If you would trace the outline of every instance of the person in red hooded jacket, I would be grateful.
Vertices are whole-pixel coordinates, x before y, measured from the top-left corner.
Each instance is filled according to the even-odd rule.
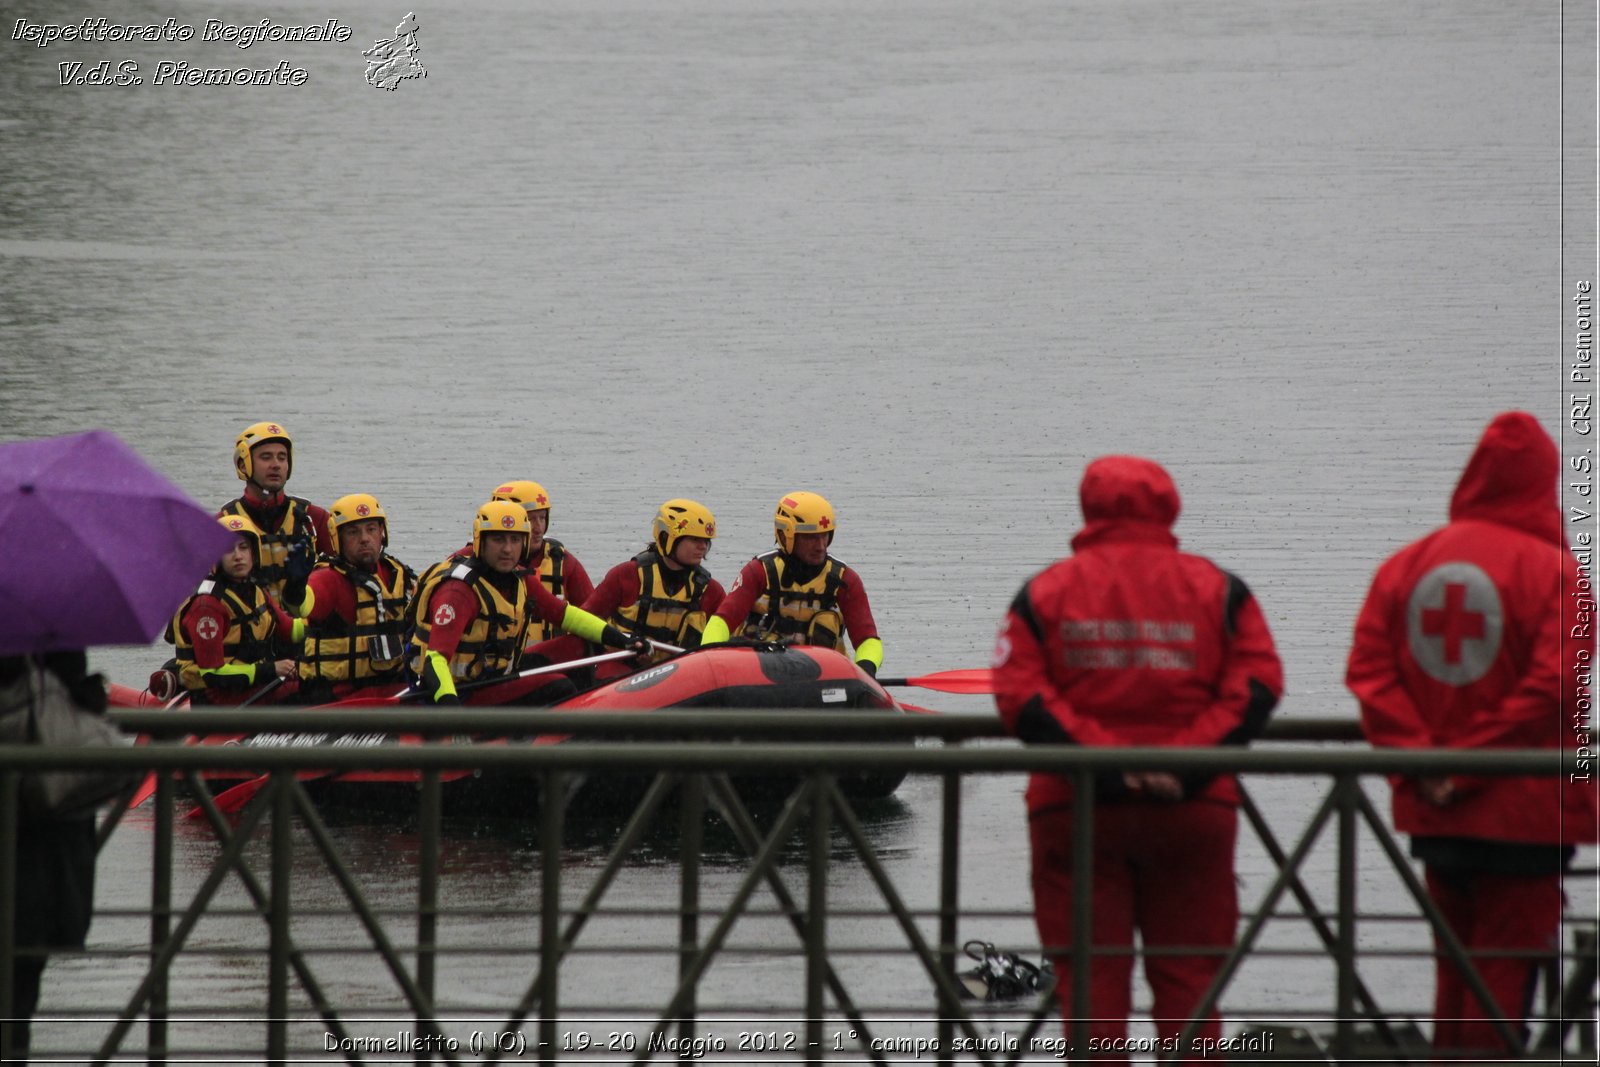
[[[1245,583],[1205,558],[1180,552],[1171,530],[1181,506],[1169,473],[1149,459],[1110,455],[1089,463],[1079,491],[1085,526],[1072,540],[1073,554],[1029,579],[1013,601],[996,644],[993,672],[997,708],[1008,731],[1026,742],[1114,746],[1211,746],[1246,743],[1260,732],[1283,691],[1283,671],[1264,617]],[[1174,1047],[1234,940],[1239,910],[1234,875],[1237,785],[1231,776],[1128,772],[1100,775],[1094,790],[1093,945],[1125,952],[1091,959],[1091,1036],[1101,1039],[1125,1038],[1131,1003],[1134,930],[1145,945],[1144,971],[1154,993],[1152,1015],[1159,1035]],[[1036,922],[1058,976],[1063,1018],[1071,1024],[1073,784],[1060,775],[1035,774],[1027,788]],[[1220,1018],[1213,1010],[1202,1023],[1198,1037],[1220,1038]],[[1207,953],[1162,954],[1175,946],[1207,946]]]
[[[1449,524],[1402,549],[1379,568],[1357,622],[1345,681],[1360,703],[1364,731],[1373,745],[1409,748],[1560,748],[1574,743],[1567,726],[1586,694],[1580,686],[1593,657],[1593,634],[1563,631],[1562,604],[1575,605],[1585,583],[1565,538],[1557,488],[1561,464],[1556,445],[1532,415],[1511,411],[1490,421],[1450,500]],[[1412,836],[1411,853],[1423,861],[1429,893],[1469,952],[1495,952],[1474,961],[1506,1020],[1524,1026],[1539,962],[1555,950],[1562,907],[1561,873],[1577,845],[1596,839],[1594,782],[1572,782],[1553,772],[1549,777],[1422,777],[1397,779],[1392,795],[1395,827]],[[1511,1052],[1452,961],[1437,956],[1434,1045],[1438,1050]]]

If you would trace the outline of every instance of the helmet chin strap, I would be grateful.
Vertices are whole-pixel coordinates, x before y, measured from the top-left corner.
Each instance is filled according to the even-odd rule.
[[[252,476],[247,483],[249,487],[255,490],[255,494],[262,503],[275,506],[282,503],[287,490],[269,491],[257,481]]]

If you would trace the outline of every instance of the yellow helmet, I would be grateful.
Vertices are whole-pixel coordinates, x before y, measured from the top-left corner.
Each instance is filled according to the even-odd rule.
[[[493,532],[520,534],[524,536],[523,560],[528,559],[532,528],[526,510],[519,504],[508,501],[493,500],[479,506],[473,526],[472,541],[474,554],[482,555],[482,535]]]
[[[253,463],[251,451],[255,446],[274,440],[282,441],[289,453],[289,473],[292,474],[293,454],[293,445],[287,430],[282,424],[273,422],[259,422],[248,427],[240,433],[236,440],[234,454],[236,474],[240,480],[250,481],[253,475]]]
[[[818,494],[807,492],[797,492],[785,495],[780,501],[775,512],[775,540],[785,553],[793,553],[795,534],[826,533],[830,544],[837,525],[831,504]]]
[[[386,512],[375,496],[363,492],[344,496],[333,502],[329,510],[329,528],[335,545],[339,545],[339,531],[345,524],[373,519],[379,520],[382,524],[382,545],[387,548],[389,541],[389,530]]]
[[[695,501],[682,498],[666,501],[659,509],[652,526],[654,544],[664,558],[671,557],[679,539],[683,537],[696,537],[711,540],[715,539],[715,519],[709,509]]]
[[[527,511],[549,510],[551,505],[549,495],[543,486],[533,481],[520,480],[503,483],[495,489],[491,499],[498,501],[509,501],[521,504]]]
[[[236,514],[224,514],[217,517],[218,524],[237,537],[245,537],[251,542],[257,565],[261,563],[261,530],[249,517]]]

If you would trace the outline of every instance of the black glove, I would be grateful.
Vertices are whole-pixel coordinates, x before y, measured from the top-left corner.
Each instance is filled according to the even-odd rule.
[[[434,707],[459,707],[462,703],[458,695],[454,693],[450,693],[435,698],[432,702]]]
[[[607,623],[601,633],[601,643],[604,647],[620,650],[624,649],[646,654],[650,651],[650,645],[645,638],[632,636]]]
[[[302,539],[294,541],[290,545],[284,566],[287,579],[283,587],[281,599],[285,605],[298,606],[304,603],[308,578],[315,566],[314,554],[308,541]]]
[[[290,543],[285,562],[285,573],[290,580],[303,580],[308,578],[315,566],[315,554],[310,542],[305,539],[298,539]]]
[[[855,665],[869,675],[874,678],[876,677],[877,666],[871,660],[858,660]]]

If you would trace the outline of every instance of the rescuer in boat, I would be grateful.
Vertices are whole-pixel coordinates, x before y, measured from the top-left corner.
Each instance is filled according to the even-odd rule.
[[[1171,529],[1180,511],[1179,495],[1167,471],[1149,459],[1113,455],[1089,463],[1079,490],[1085,526],[1072,540],[1073,554],[1032,577],[1016,595],[998,637],[993,669],[996,703],[1005,728],[1025,742],[1093,746],[1211,746],[1246,743],[1260,732],[1283,691],[1283,671],[1263,614],[1244,583],[1206,558],[1180,552]],[[1091,958],[1089,1035],[1102,1041],[1125,1038],[1131,1003],[1134,930],[1140,933],[1157,1034],[1173,1049],[1234,941],[1239,908],[1234,875],[1237,787],[1234,776],[1134,771],[1097,775],[1093,813],[1092,945],[1123,952]],[[1035,773],[1027,787],[1036,922],[1056,972],[1063,1020],[1072,1026],[1073,783],[1067,776]],[[1220,1039],[1220,1019],[1214,1008],[1199,1026],[1197,1037]]]
[[[865,588],[857,572],[828,552],[838,525],[832,507],[826,499],[810,491],[785,494],[776,507],[774,520],[776,548],[752,558],[742,569],[706,627],[702,645],[725,642],[732,632],[758,641],[822,646],[844,653],[847,633],[857,666],[875,677],[885,657]]]
[[[495,489],[491,499],[518,503],[526,509],[531,527],[529,556],[525,566],[551,594],[575,604],[584,604],[594,591],[593,582],[582,564],[561,541],[546,536],[551,516],[551,500],[545,488],[534,481],[519,480],[504,483]],[[540,619],[530,629],[530,640],[543,640],[555,637],[560,628]]]
[[[300,702],[313,705],[347,697],[358,690],[383,685],[403,687],[406,609],[416,589],[416,573],[386,551],[389,541],[387,513],[374,495],[357,492],[337,499],[329,510],[332,535],[340,548],[337,556],[323,556],[307,579],[304,602],[287,601],[285,607],[308,621],[298,667]]]
[[[636,638],[653,640],[685,649],[698,648],[709,615],[723,601],[724,589],[702,564],[716,535],[715,517],[707,507],[692,500],[678,498],[662,503],[652,523],[651,542],[643,552],[609,570],[584,606],[590,613],[609,619],[612,626]],[[595,670],[601,682],[633,669],[630,665],[606,664]],[[548,653],[558,661],[573,658],[571,648]],[[657,662],[674,653],[656,648],[650,657]]]
[[[234,544],[191,597],[181,605],[165,631],[165,639],[176,646],[177,681],[188,692],[191,704],[239,704],[276,679],[293,680],[297,669],[294,658],[276,656],[274,645],[298,645],[304,637],[305,621],[289,617],[256,576],[261,534],[246,516],[224,514],[217,521],[237,537]],[[290,556],[288,565],[298,577],[285,579],[291,594],[303,596],[303,586],[312,564],[302,547]],[[293,685],[273,684],[272,703],[293,689]]]
[[[1493,418],[1468,462],[1451,499],[1448,524],[1400,550],[1379,568],[1357,621],[1345,681],[1360,703],[1364,731],[1373,745],[1407,748],[1573,748],[1587,743],[1586,716],[1572,720],[1573,709],[1588,707],[1595,643],[1592,621],[1594,592],[1567,542],[1559,496],[1561,459],[1555,442],[1532,415],[1513,411]],[[1524,1037],[1537,968],[1556,952],[1563,906],[1562,874],[1578,845],[1596,842],[1596,781],[1557,774],[1544,777],[1434,776],[1399,778],[1392,783],[1395,828],[1411,835],[1411,854],[1423,861],[1428,892],[1469,953],[1486,953],[1472,960],[1503,1015]],[[1504,1042],[1437,935],[1434,1047],[1453,1058],[1478,1053],[1496,1059],[1522,1051]]]
[[[241,431],[234,446],[234,464],[237,477],[246,483],[243,495],[220,508],[219,515],[243,515],[261,532],[261,552],[255,576],[280,602],[287,575],[286,564],[291,545],[304,542],[311,557],[334,554],[335,546],[328,531],[328,512],[304,499],[287,495],[285,489],[293,467],[293,445],[287,430],[281,423],[259,422]]]
[[[489,501],[479,507],[473,524],[472,555],[464,559],[457,556],[429,569],[416,595],[411,612],[412,631],[408,670],[429,700],[436,704],[460,704],[455,686],[511,674],[519,665],[529,626],[535,618],[550,622],[569,634],[616,649],[631,649],[643,655],[648,646],[610,626],[594,615],[550,594],[525,568],[532,529],[525,508],[511,501]],[[575,692],[572,682],[555,673],[534,699],[548,704]]]

